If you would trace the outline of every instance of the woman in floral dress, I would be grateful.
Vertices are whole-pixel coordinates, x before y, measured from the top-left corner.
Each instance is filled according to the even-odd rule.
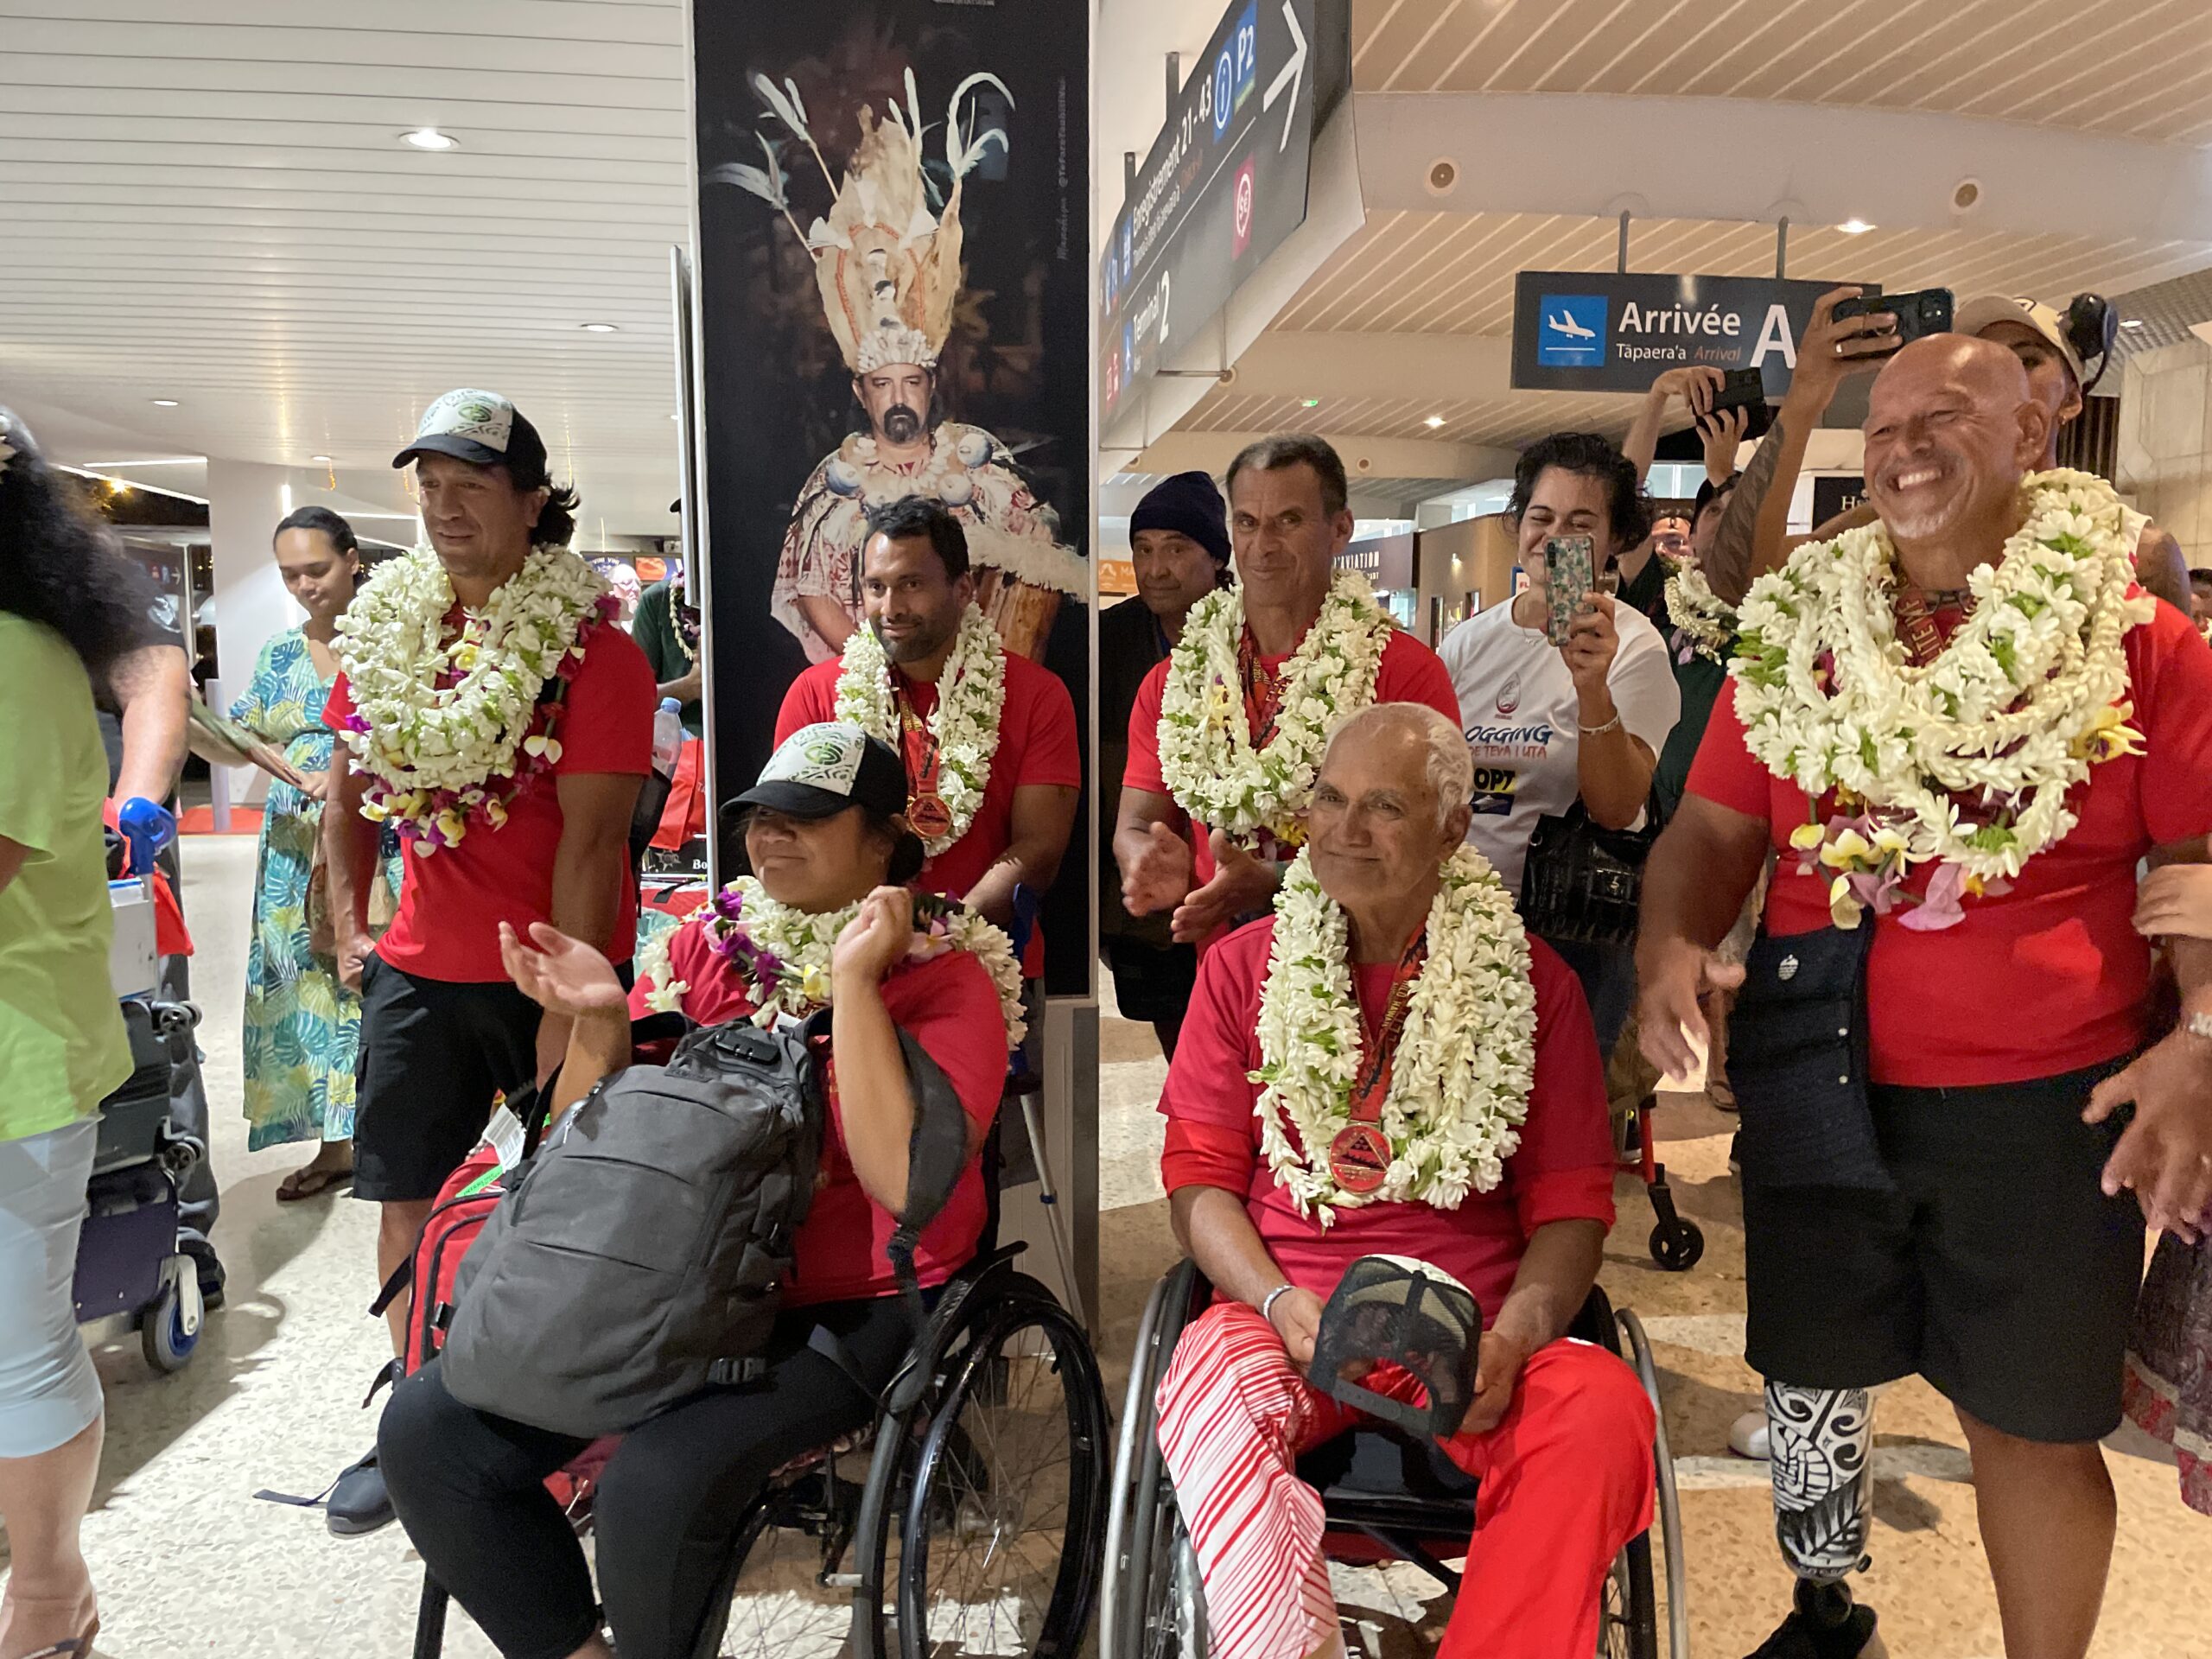
[[[279,1185],[280,1201],[303,1200],[350,1179],[359,999],[339,983],[334,961],[312,949],[308,897],[334,742],[321,714],[336,666],[332,647],[337,621],[351,601],[360,569],[357,541],[345,520],[325,507],[308,506],[289,515],[275,533],[275,555],[287,589],[309,615],[304,626],[272,638],[261,651],[250,686],[232,707],[231,717],[283,749],[286,760],[307,780],[305,791],[272,779],[264,808],[244,1018],[245,1110],[251,1127],[250,1149],[312,1139],[319,1143],[315,1156]],[[385,874],[396,892],[397,857],[391,856]]]

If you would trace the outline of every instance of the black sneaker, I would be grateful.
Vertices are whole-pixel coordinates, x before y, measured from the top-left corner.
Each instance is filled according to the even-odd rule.
[[[372,1533],[393,1522],[397,1517],[378,1463],[378,1453],[373,1450],[342,1472],[326,1497],[327,1529],[336,1536],[355,1536]]]
[[[1807,1611],[1802,1592],[1799,1607],[1747,1659],[1855,1659],[1872,1639],[1878,1622],[1872,1608],[1852,1604],[1846,1599],[1827,1608]]]

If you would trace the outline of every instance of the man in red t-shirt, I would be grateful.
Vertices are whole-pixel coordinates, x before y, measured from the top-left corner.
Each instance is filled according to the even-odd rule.
[[[1497,925],[1439,896],[1471,818],[1471,761],[1456,719],[1402,703],[1358,713],[1335,736],[1321,767],[1309,818],[1313,876],[1344,918],[1344,960],[1362,1035],[1356,1078],[1336,1096],[1346,1124],[1326,1148],[1304,1147],[1282,1102],[1265,1105],[1281,1136],[1265,1135],[1259,1073],[1271,973],[1329,972],[1297,963],[1270,968],[1282,915],[1233,931],[1204,957],[1160,1108],[1168,1121],[1161,1168],[1178,1237],[1216,1288],[1217,1302],[1185,1331],[1159,1392],[1160,1441],[1204,1579],[1214,1659],[1287,1659],[1326,1650],[1339,1630],[1321,1544],[1320,1503],[1294,1473],[1297,1456],[1361,1421],[1360,1414],[1306,1381],[1327,1297],[1358,1257],[1410,1256],[1465,1286],[1485,1316],[1468,1414],[1441,1450],[1481,1482],[1477,1529],[1441,1654],[1548,1659],[1597,1648],[1600,1586],[1619,1548],[1649,1522],[1653,1408],[1631,1371],[1602,1348],[1561,1339],[1595,1281],[1611,1222],[1614,1166],[1602,1069],[1586,1006],[1573,972],[1541,941],[1528,939],[1535,1013],[1533,1077],[1516,1135],[1502,1142],[1503,1170],[1447,1199],[1381,1198],[1389,1180],[1422,1179],[1405,1141],[1435,1128],[1427,1113],[1455,1091],[1440,1060],[1435,1100],[1397,1101],[1390,1080],[1418,1062],[1407,1016],[1426,977],[1488,952],[1491,942],[1440,931]],[[1529,1033],[1511,1017],[1459,1063],[1472,1070]],[[1328,1224],[1294,1198],[1287,1181],[1332,1179]],[[1368,1374],[1363,1387],[1409,1399],[1413,1379],[1392,1368]],[[1463,1136],[1489,1128],[1471,1105],[1459,1119]],[[1502,901],[1504,890],[1486,873],[1477,888]],[[1368,1125],[1370,1153],[1344,1148]]]
[[[1645,1052],[1672,1075],[1688,1069],[1701,993],[1743,982],[1731,1027],[1731,1074],[1741,1108],[1749,1359],[1768,1379],[1768,1414],[1805,1454],[1775,1462],[1779,1535],[1807,1590],[1793,1620],[1830,1624],[1821,1651],[1855,1652],[1873,1624],[1841,1586],[1862,1556],[1870,1504],[1866,1389],[1916,1371],[1952,1400],[1973,1454],[1980,1518],[2010,1652],[2082,1654],[2094,1631],[2113,1535],[2113,1497],[2097,1442],[2121,1421],[2122,1357],[2143,1262],[2143,1222],[2193,1230],[2212,1193],[2212,948],[2171,940],[2184,1024],[2149,1047],[2150,946],[2131,926],[2139,861],[2155,852],[2186,856],[2212,826],[2212,662],[2181,613],[2159,601],[2147,623],[2119,613],[2126,684],[2120,709],[2142,747],[2094,760],[2066,798],[2075,821],[2004,884],[1961,892],[1961,870],[1935,859],[1916,862],[1893,895],[1834,878],[1852,854],[1834,838],[1835,798],[1815,802],[1753,754],[1738,709],[1746,660],[1715,707],[1681,809],[1649,860],[1638,961]],[[2028,518],[2021,480],[2043,455],[2050,416],[2002,344],[1947,334],[1904,347],[1874,384],[1866,429],[1865,476],[1893,549],[1896,636],[1909,664],[1936,663],[1977,606],[1972,585]],[[1815,631],[1805,661],[1847,696],[1847,601],[1805,597],[1783,614]],[[1779,859],[1749,967],[1722,968],[1713,955],[1770,852]],[[2038,713],[2024,694],[2005,735],[1964,740],[1974,755],[2005,758]],[[2143,520],[2113,503],[2085,531],[2132,550]],[[1967,820],[2009,834],[1999,804],[1970,791],[1951,798]],[[1830,827],[1821,864],[1796,841]],[[2100,618],[2120,608],[2107,585],[2088,601]],[[1811,715],[1793,672],[1776,692]],[[1828,551],[1814,548],[1792,561],[1808,576]],[[1802,1467],[1833,1482],[1792,1484]],[[2037,600],[1999,601],[2035,617]]]
[[[379,940],[370,935],[366,905],[378,830],[362,813],[372,785],[359,760],[332,767],[325,828],[342,980],[362,995],[356,1115],[354,1196],[381,1204],[378,1274],[385,1278],[410,1255],[439,1188],[482,1134],[497,1095],[514,1096],[550,1073],[567,1045],[567,1021],[542,1013],[509,982],[500,956],[499,925],[549,922],[626,965],[634,944],[636,893],[627,845],[634,803],[650,765],[655,680],[642,651],[612,621],[588,609],[569,655],[535,685],[518,656],[511,668],[538,704],[525,740],[554,759],[540,769],[522,744],[484,780],[489,804],[447,844],[403,828],[404,880],[397,917]],[[522,572],[535,547],[565,547],[574,530],[575,492],[552,485],[543,439],[503,397],[467,390],[438,399],[394,466],[415,463],[423,524],[454,595],[441,646],[422,672],[459,676],[465,620]],[[373,1467],[342,1481],[328,1505],[333,1530],[365,1531],[391,1517]],[[370,731],[342,671],[328,696],[324,721],[344,740],[365,738],[389,751],[404,734]],[[340,647],[342,662],[404,641],[349,639]],[[409,1311],[404,1297],[389,1311],[397,1350]]]
[[[959,652],[963,628],[989,632],[973,607],[975,583],[961,523],[937,501],[915,495],[873,511],[863,552],[864,617],[887,667],[889,718],[897,730],[874,733],[902,751],[908,772],[910,825],[929,847],[952,838],[931,854],[915,886],[959,899],[1002,926],[1011,920],[1017,885],[1042,895],[1055,880],[1071,835],[1083,778],[1072,699],[1059,677],[990,639],[1003,673],[998,708],[979,709],[977,716],[996,729],[987,753],[988,777],[964,827],[938,729],[946,699],[961,699],[960,684],[944,678]],[[816,664],[793,682],[781,705],[775,735],[779,744],[805,725],[839,721],[839,686],[849,664],[840,657]],[[1039,972],[1040,957],[1033,931],[1027,971]]]
[[[1250,746],[1265,753],[1286,702],[1300,690],[1286,672],[1330,596],[1335,559],[1349,544],[1354,530],[1344,463],[1325,440],[1302,435],[1262,439],[1236,455],[1226,474],[1236,570],[1233,623]],[[1113,836],[1127,910],[1135,917],[1171,911],[1173,938],[1208,947],[1236,921],[1265,910],[1280,883],[1281,868],[1273,837],[1233,838],[1179,804],[1162,772],[1159,734],[1168,677],[1176,657],[1155,666],[1137,693],[1128,727],[1128,760]],[[1370,702],[1413,702],[1428,705],[1458,722],[1459,704],[1449,674],[1434,653],[1403,631],[1392,631],[1382,652]],[[1289,778],[1278,808],[1286,818],[1302,815],[1313,785],[1310,774]],[[1187,627],[1179,652],[1198,648]],[[1339,719],[1357,710],[1347,705],[1333,711]]]

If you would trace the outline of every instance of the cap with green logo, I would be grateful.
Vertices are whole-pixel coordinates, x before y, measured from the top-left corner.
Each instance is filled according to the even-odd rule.
[[[475,465],[504,467],[520,488],[534,488],[549,481],[548,455],[540,435],[507,398],[493,391],[463,388],[448,392],[431,404],[423,415],[415,440],[395,458],[394,467],[401,467],[426,454],[443,454]]]
[[[753,788],[737,798],[737,805],[764,808],[800,819],[823,819],[857,804],[882,817],[903,814],[907,808],[907,783],[904,764],[898,753],[855,724],[823,721],[798,729],[777,748]]]

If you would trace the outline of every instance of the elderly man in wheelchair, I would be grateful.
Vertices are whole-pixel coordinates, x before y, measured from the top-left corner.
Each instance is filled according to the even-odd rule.
[[[1572,971],[1523,929],[1497,876],[1463,841],[1470,820],[1471,762],[1461,733],[1433,709],[1385,703],[1356,715],[1335,734],[1319,773],[1305,850],[1287,873],[1273,916],[1228,937],[1204,960],[1160,1109],[1168,1120],[1162,1169],[1178,1238],[1213,1288],[1214,1301],[1184,1327],[1157,1390],[1158,1444],[1197,1565],[1212,1659],[1299,1659],[1344,1651],[1324,1543],[1324,1497],[1297,1475],[1300,1456],[1360,1425],[1364,1415],[1309,1375],[1327,1299],[1358,1257],[1413,1258],[1471,1290],[1483,1317],[1469,1409],[1440,1450],[1478,1483],[1472,1539],[1441,1651],[1448,1659],[1590,1656],[1599,1645],[1601,1596],[1617,1555],[1650,1524],[1654,1486],[1652,1400],[1615,1354],[1567,1334],[1591,1294],[1614,1211],[1605,1090],[1589,1014]],[[1405,1365],[1383,1362],[1357,1380],[1375,1395],[1417,1403],[1427,1391]]]

